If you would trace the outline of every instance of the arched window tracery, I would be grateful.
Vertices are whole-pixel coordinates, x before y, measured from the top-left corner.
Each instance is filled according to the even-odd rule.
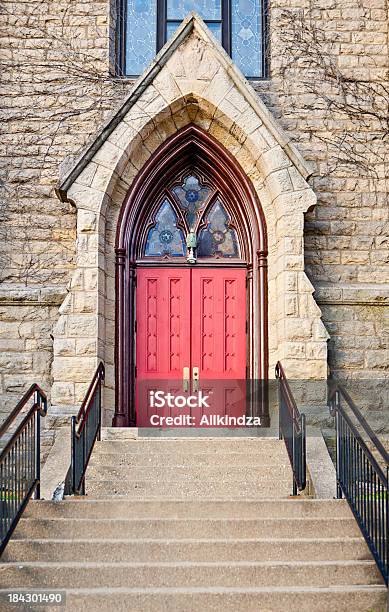
[[[239,243],[235,220],[231,216],[227,209],[222,196],[214,186],[207,184],[200,175],[193,171],[184,175],[178,180],[172,182],[170,187],[166,191],[164,197],[155,210],[151,212],[147,223],[148,227],[143,254],[144,257],[165,258],[181,258],[188,256],[188,248],[195,244],[196,253],[198,258],[232,258],[239,259],[242,255]]]

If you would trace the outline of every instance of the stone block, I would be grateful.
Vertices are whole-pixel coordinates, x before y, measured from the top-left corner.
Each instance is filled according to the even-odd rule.
[[[62,405],[60,404],[71,405],[75,403],[74,383],[71,382],[65,383],[54,382],[51,389],[51,400],[52,404]]]
[[[31,372],[33,368],[33,358],[32,354],[24,353],[18,354],[14,352],[2,352],[0,355],[0,369],[4,371],[7,370],[14,372]]]
[[[287,316],[291,316],[295,317],[298,316],[299,312],[298,299],[296,296],[290,295],[286,295],[285,300],[285,313]]]
[[[90,314],[80,314],[78,315],[73,315],[68,317],[67,322],[67,336],[70,338],[78,338],[82,337],[87,338],[96,337],[97,333],[97,316]]]
[[[123,155],[125,155],[123,148],[118,146],[118,145],[106,140],[101,147],[93,157],[93,162],[99,165],[100,164],[114,171]]]
[[[259,164],[262,172],[265,176],[277,170],[284,169],[291,165],[291,162],[279,144],[271,149],[264,152],[259,160]]]
[[[379,350],[375,351],[371,350],[366,351],[365,358],[365,367],[370,370],[371,369],[376,369],[385,371],[389,371],[389,351],[387,346],[385,350]]]
[[[308,340],[311,338],[312,330],[312,320],[308,319],[295,318],[289,318],[285,325],[285,335],[288,340]]]
[[[285,354],[286,358],[304,359],[306,354],[306,346],[305,342],[285,342]]]
[[[77,222],[77,232],[92,232],[96,231],[96,227],[97,219],[96,215],[93,211],[87,210],[81,208],[78,209]]]
[[[75,292],[74,297],[74,302],[73,313],[97,313],[97,293],[84,291],[85,292]]]
[[[54,338],[53,349],[54,355],[63,356],[74,356],[75,352],[76,340],[73,338]]]
[[[76,338],[76,355],[97,355],[97,343],[95,339]]]
[[[322,359],[327,360],[327,346],[326,342],[311,342],[307,343],[306,348],[306,355],[307,359],[315,360],[316,359],[320,360]]]
[[[97,367],[96,359],[93,357],[80,357],[57,357],[53,362],[52,373],[55,382],[88,383],[90,382]]]

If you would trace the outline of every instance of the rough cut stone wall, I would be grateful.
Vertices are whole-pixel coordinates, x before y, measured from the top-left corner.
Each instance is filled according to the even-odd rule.
[[[32,381],[39,381],[47,391],[51,388],[52,328],[58,317],[58,308],[66,295],[66,287],[75,264],[76,218],[74,207],[58,200],[54,190],[59,174],[59,166],[66,156],[76,154],[120,99],[124,88],[122,84],[108,77],[109,19],[109,4],[105,1],[39,1],[19,2],[4,0],[0,9],[1,45],[0,74],[0,106],[2,129],[0,148],[1,179],[0,228],[0,383],[0,411],[6,411]]]
[[[389,94],[375,96],[375,108],[372,102],[374,83],[388,84],[389,53],[388,48],[388,5],[386,0],[321,0],[314,2],[303,0],[275,0],[271,4],[272,76],[269,96],[273,111],[298,145],[305,158],[314,162],[316,167],[311,182],[319,201],[315,209],[306,215],[305,234],[305,256],[307,272],[316,289],[315,295],[331,338],[329,344],[329,365],[337,375],[350,378],[380,378],[389,374],[389,216],[388,196],[389,174],[388,112]],[[363,103],[367,110],[381,111],[374,115],[361,117],[350,109],[346,112],[340,107],[327,108],[326,100],[335,98],[339,88],[330,88],[328,78],[320,86],[320,64],[329,65],[333,74],[366,81],[366,99]],[[291,47],[285,25],[291,26],[290,10],[296,17],[296,27],[307,40],[310,33],[316,34],[308,44],[309,52],[299,61],[296,52],[294,62],[288,62]],[[318,60],[319,67],[312,70],[312,60]],[[304,52],[305,46],[299,42],[295,47]],[[352,160],[349,165],[343,163],[344,159]],[[304,10],[304,20],[298,16]]]
[[[1,200],[8,203],[0,208],[0,262],[2,273],[0,288],[0,394],[13,399],[35,378],[48,389],[51,381],[52,331],[75,264],[76,217],[72,205],[59,201],[54,192],[61,162],[68,155],[75,155],[132,85],[109,76],[112,66],[114,10],[106,0],[83,1],[21,2],[3,0],[1,11],[1,117],[4,127],[0,148],[2,179],[6,186]],[[383,164],[375,163],[379,177],[361,177],[361,170],[334,166],[334,141],[346,131],[373,133],[376,127],[373,122],[363,127],[345,117],[328,115],[301,84],[305,67],[298,65],[281,77],[279,60],[283,57],[282,10],[310,9],[306,0],[275,0],[271,5],[272,79],[256,85],[256,89],[306,158],[317,163],[312,185],[318,196],[318,204],[306,218],[305,246],[307,271],[316,289],[317,300],[323,311],[323,319],[330,334],[330,364],[339,374],[356,376],[362,373],[372,377],[382,377],[388,370],[388,293],[382,285],[389,282],[388,263],[388,178]],[[385,0],[320,0],[308,14],[328,39],[328,52],[336,56],[340,68],[368,80],[388,80],[388,8]],[[57,348],[65,354],[88,354],[92,346],[77,342],[78,331],[74,329],[74,342]],[[83,285],[85,311],[91,308],[89,289]],[[77,387],[77,401],[81,399],[85,385]]]

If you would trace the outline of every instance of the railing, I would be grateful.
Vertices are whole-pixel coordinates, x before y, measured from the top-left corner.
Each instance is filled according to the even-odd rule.
[[[33,384],[4,422],[0,428],[0,441],[5,443],[0,455],[0,555],[2,554],[29,500],[34,493],[36,498],[40,499],[40,417],[47,414],[47,397],[37,384]],[[16,430],[12,433],[9,428],[19,415],[22,422],[15,424]],[[27,411],[25,415],[21,413],[33,397],[33,405]]]
[[[100,363],[89,387],[77,417],[72,417],[71,428],[71,438],[72,442],[71,453],[70,486],[70,492],[74,494],[85,495],[85,474],[96,439],[100,439],[101,429],[101,400],[102,384],[104,380],[105,370],[103,363]]]
[[[279,437],[284,440],[293,472],[293,495],[297,495],[298,491],[304,490],[306,486],[306,436],[305,415],[299,412],[283,369],[281,363],[277,362],[275,373],[278,380],[279,408]]]
[[[374,558],[388,586],[389,507],[388,494],[389,468],[389,455],[347,392],[338,384],[332,380],[329,387],[328,403],[331,415],[335,417],[336,429],[336,461],[337,483],[337,497],[345,497],[348,502]],[[363,437],[373,446],[377,459],[370,450]],[[358,427],[353,423],[350,417],[350,413],[355,417]]]

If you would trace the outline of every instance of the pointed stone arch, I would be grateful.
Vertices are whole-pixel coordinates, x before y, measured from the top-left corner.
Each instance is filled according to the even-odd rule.
[[[104,359],[107,365],[106,403],[113,406],[115,394],[115,343],[113,331],[115,327],[115,236],[123,203],[151,157],[168,139],[187,127],[201,130],[228,153],[252,186],[266,227],[268,256],[269,330],[269,374],[278,358],[283,360],[288,376],[300,378],[326,378],[326,332],[321,319],[321,313],[313,298],[313,288],[304,271],[303,233],[304,213],[316,203],[316,196],[306,181],[311,169],[280,128],[263,103],[196,15],[191,15],[183,23],[173,38],[162,50],[117,111],[71,166],[58,186],[58,196],[73,203],[77,208],[77,262],[55,331],[53,373],[53,403],[62,404],[64,395],[69,406],[78,402],[99,359]]]
[[[138,244],[149,215],[150,207],[169,179],[194,166],[212,182],[227,200],[235,218],[239,221],[245,242],[245,250],[248,273],[248,313],[249,327],[248,376],[252,379],[266,379],[268,375],[267,242],[266,221],[255,189],[240,165],[216,139],[197,126],[190,124],[176,132],[161,145],[139,172],[125,198],[120,211],[117,227],[116,248],[116,332],[115,336],[116,356],[115,360],[116,382],[116,408],[114,422],[116,426],[135,425],[135,402],[131,390],[135,388],[134,371],[134,322],[135,311],[134,300]]]

